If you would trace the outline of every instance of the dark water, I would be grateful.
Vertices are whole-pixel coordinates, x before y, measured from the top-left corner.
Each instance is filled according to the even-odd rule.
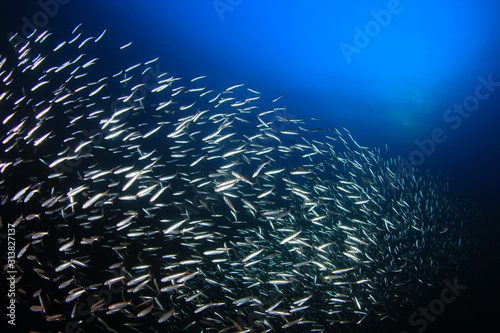
[[[157,70],[186,78],[207,75],[206,83],[211,89],[220,90],[234,84],[242,83],[262,92],[262,99],[272,100],[280,94],[288,116],[303,118],[315,117],[322,120],[307,120],[308,127],[346,127],[362,146],[388,148],[387,156],[400,156],[423,170],[427,169],[448,179],[457,193],[465,193],[471,202],[480,206],[485,218],[477,221],[477,232],[480,243],[479,256],[465,276],[459,278],[469,288],[434,321],[427,326],[426,332],[478,331],[491,332],[499,294],[495,279],[499,264],[497,240],[500,204],[500,130],[500,70],[499,63],[500,49],[500,3],[493,0],[473,1],[401,1],[399,5],[391,1],[320,1],[314,3],[291,1],[173,1],[60,1],[4,1],[0,6],[2,55],[12,51],[6,39],[9,32],[30,33],[34,24],[41,30],[49,29],[65,36],[79,23],[84,23],[87,33],[95,35],[108,28],[106,39],[114,43],[102,44],[92,52],[111,54],[117,45],[134,42],[127,58],[117,58],[94,69],[115,72],[139,62],[160,57]],[[463,111],[458,111],[456,104],[465,104]],[[400,328],[410,331],[411,327],[403,323]],[[442,290],[437,286],[436,295]]]

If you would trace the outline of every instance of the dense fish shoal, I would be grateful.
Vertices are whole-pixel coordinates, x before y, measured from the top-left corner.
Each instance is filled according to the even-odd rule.
[[[419,305],[420,295],[447,278],[452,278],[468,262],[474,242],[467,236],[476,212],[446,181],[426,171],[405,167],[376,148],[365,147],[357,143],[347,129],[321,128],[317,118],[299,119],[279,104],[286,96],[265,100],[259,91],[240,82],[219,91],[208,88],[203,75],[189,80],[159,70],[159,58],[128,65],[115,72],[106,72],[118,58],[125,62],[132,43],[115,46],[116,55],[98,54],[95,46],[106,41],[106,30],[90,36],[80,24],[67,34],[36,31],[29,36],[12,35],[10,40],[17,58],[0,57],[0,112],[1,116],[0,197],[3,224],[15,230],[15,255],[10,269],[17,271],[16,300],[19,312],[46,323],[51,330],[137,332],[176,331],[261,332],[282,331],[303,332],[374,330],[406,318]]]

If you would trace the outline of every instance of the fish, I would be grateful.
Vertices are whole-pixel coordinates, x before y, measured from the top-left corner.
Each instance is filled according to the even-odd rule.
[[[11,201],[16,201],[18,200],[30,189],[32,185],[28,185],[28,186],[22,189],[18,192],[12,197]]]
[[[86,209],[93,205],[102,197],[107,195],[109,191],[105,191],[107,192],[97,194],[92,197],[85,202],[82,206],[82,209]]]
[[[40,82],[31,88],[32,93],[33,92],[42,86],[50,82],[51,81],[44,81]]]
[[[70,250],[71,248],[75,243],[75,237],[72,237],[74,238],[70,241],[62,245],[59,249],[59,251],[64,252]]]
[[[123,45],[119,47],[120,50],[124,49],[128,47],[133,43],[131,42],[128,43]]]
[[[283,97],[283,94],[280,95],[274,99],[273,98],[272,103],[275,103],[276,102]]]
[[[90,93],[89,92],[89,97],[93,96],[100,92],[106,85],[107,87],[107,83],[104,84],[100,86],[96,89]],[[58,101],[57,99],[56,102]]]
[[[65,300],[66,303],[69,303],[73,301],[79,297],[84,293],[87,291],[84,289],[80,289],[68,295]]]
[[[260,249],[256,251],[249,254],[242,259],[242,262],[246,262],[252,259],[257,256],[264,251],[263,247],[262,249]]]
[[[96,43],[100,41],[106,32],[107,30],[105,29],[94,41],[94,43]]]
[[[285,244],[289,242],[298,236],[302,231],[300,230],[297,232],[296,232],[289,236],[285,238],[281,241],[278,243],[281,245]]]

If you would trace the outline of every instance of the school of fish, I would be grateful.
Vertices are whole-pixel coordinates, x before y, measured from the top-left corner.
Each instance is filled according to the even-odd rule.
[[[0,196],[3,224],[10,223],[16,227],[17,298],[19,313],[46,322],[49,331],[170,332],[257,332],[288,331],[292,332],[373,331],[412,312],[418,295],[464,265],[473,242],[466,236],[476,212],[441,179],[423,170],[402,170],[396,158],[385,157],[379,149],[360,146],[346,129],[317,128],[320,118],[300,119],[289,115],[287,109],[279,106],[282,96],[264,101],[261,92],[239,83],[218,91],[207,88],[204,76],[186,80],[158,70],[158,57],[108,74],[107,55],[99,55],[97,46],[106,38],[106,31],[88,37],[80,24],[66,34],[36,31],[26,38],[10,36],[17,57],[0,57],[0,105],[1,115]],[[132,45],[116,46],[116,53],[123,64]]]

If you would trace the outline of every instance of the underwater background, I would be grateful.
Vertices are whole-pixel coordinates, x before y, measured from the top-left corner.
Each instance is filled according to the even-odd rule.
[[[247,0],[173,1],[83,1],[79,0],[3,1],[0,5],[0,53],[9,59],[14,51],[9,39],[12,33],[29,34],[35,25],[39,31],[49,30],[62,41],[80,22],[88,34],[96,36],[106,29],[105,39],[96,48],[103,55],[116,53],[117,47],[132,42],[125,55],[101,62],[93,69],[97,72],[115,73],[134,64],[158,57],[156,71],[188,79],[206,75],[203,84],[217,91],[242,83],[262,93],[261,99],[270,102],[278,97],[285,118],[304,118],[304,127],[326,131],[330,128],[346,128],[360,146],[380,149],[381,156],[398,159],[404,166],[412,165],[421,172],[429,172],[449,182],[451,193],[465,197],[468,204],[479,212],[472,228],[472,236],[477,243],[469,255],[473,258],[457,279],[468,287],[436,320],[428,323],[425,332],[495,332],[500,326],[494,319],[500,309],[498,285],[499,260],[498,241],[500,200],[500,2],[493,0],[467,1],[390,0],[376,1],[254,1]],[[392,327],[395,331],[417,332],[406,321],[411,311]],[[40,313],[18,311],[18,319],[45,322]],[[438,289],[420,299],[424,307],[441,291],[442,281],[435,281]],[[2,120],[11,111],[1,108]]]

